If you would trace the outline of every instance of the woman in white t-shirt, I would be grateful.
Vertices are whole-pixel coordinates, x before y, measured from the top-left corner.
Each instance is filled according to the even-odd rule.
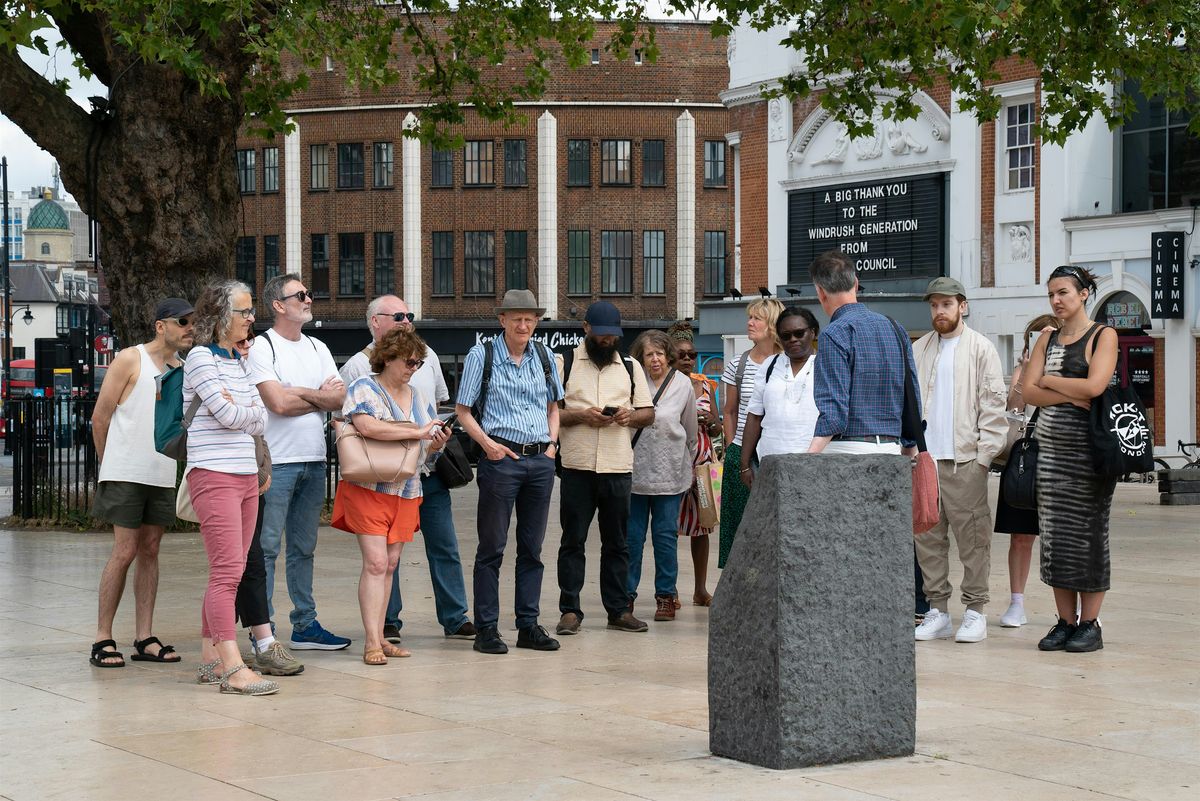
[[[762,298],[747,305],[747,335],[753,347],[728,363],[722,375],[722,391],[723,433],[725,448],[724,463],[730,468],[723,471],[721,494],[721,516],[718,567],[724,568],[749,496],[749,488],[741,480],[738,469],[741,459],[742,434],[749,405],[758,376],[767,361],[782,350],[782,346],[775,334],[775,324],[784,307],[777,299]]]
[[[819,326],[815,317],[807,308],[788,307],[780,315],[776,324],[776,334],[783,344],[784,352],[771,358],[761,372],[750,403],[743,437],[740,464],[742,481],[751,487],[758,461],[771,454],[806,453],[812,438],[819,413],[814,400],[813,384],[814,352]]]

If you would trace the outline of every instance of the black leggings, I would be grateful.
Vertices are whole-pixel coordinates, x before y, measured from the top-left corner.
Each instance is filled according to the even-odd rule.
[[[270,618],[266,587],[265,559],[261,545],[261,534],[264,505],[260,496],[254,535],[247,554],[246,565],[237,589],[235,604],[235,615],[245,628],[270,623]]]

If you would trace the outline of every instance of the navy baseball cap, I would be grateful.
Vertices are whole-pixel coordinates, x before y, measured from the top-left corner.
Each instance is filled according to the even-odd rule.
[[[598,336],[622,336],[621,319],[619,310],[611,303],[606,301],[598,301],[591,304],[586,311],[585,320],[590,327],[591,334]]]

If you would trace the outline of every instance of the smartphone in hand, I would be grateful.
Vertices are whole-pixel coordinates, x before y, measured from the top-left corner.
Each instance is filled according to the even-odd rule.
[[[449,431],[454,426],[457,421],[458,414],[454,413],[456,414],[452,414],[442,422],[442,426]]]
[[[610,405],[606,406],[602,409],[602,414],[610,417],[615,416],[618,410],[618,407]]]

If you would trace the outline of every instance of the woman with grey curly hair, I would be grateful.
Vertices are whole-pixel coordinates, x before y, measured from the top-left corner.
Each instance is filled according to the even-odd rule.
[[[236,642],[235,597],[255,528],[259,499],[258,470],[254,437],[264,434],[267,413],[246,367],[255,315],[249,286],[229,279],[205,289],[197,301],[195,312],[195,345],[184,362],[183,407],[190,410],[195,398],[199,401],[188,429],[186,478],[211,569],[202,607],[202,650],[201,683],[219,683],[222,694],[265,695],[277,692],[279,685],[246,668]]]

